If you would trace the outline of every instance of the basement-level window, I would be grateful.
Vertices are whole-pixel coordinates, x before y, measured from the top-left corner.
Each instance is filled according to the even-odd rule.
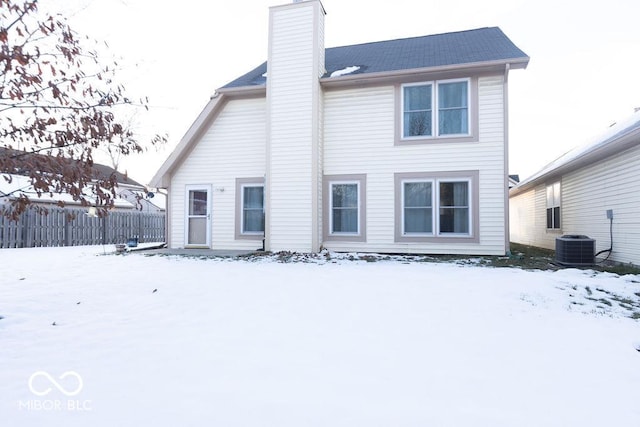
[[[547,229],[555,229],[559,230],[561,227],[561,187],[560,182],[556,182],[546,187],[546,211]]]

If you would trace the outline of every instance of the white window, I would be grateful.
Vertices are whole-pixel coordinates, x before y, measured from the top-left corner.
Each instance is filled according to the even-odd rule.
[[[547,229],[555,229],[559,230],[561,227],[561,189],[560,182],[556,182],[546,187],[546,205]]]
[[[421,84],[419,85],[408,85],[403,87],[403,137],[407,138],[409,137],[432,136],[433,134],[432,84]]]
[[[253,178],[236,178],[235,197],[235,239],[240,240],[260,240],[264,239],[265,223],[264,201],[265,193],[264,178],[259,177]]]
[[[438,216],[439,232],[440,235],[448,234],[467,235],[470,233],[470,202],[469,181],[440,181],[438,186],[439,198],[439,212]]]
[[[469,124],[470,120],[470,83],[469,79],[463,79],[409,84],[403,85],[401,93],[402,97],[402,139],[408,139],[459,136],[466,136],[470,134]]]
[[[468,236],[471,231],[470,198],[470,184],[468,180],[461,181],[455,180],[407,180],[402,182],[403,230],[403,235],[461,235]]]
[[[360,207],[359,200],[359,183],[357,182],[332,182],[330,185],[331,192],[330,193],[331,200],[330,201],[330,234],[348,234],[359,235],[359,211]]]
[[[469,85],[468,81],[457,81],[459,82],[438,83],[438,111],[438,135],[467,135],[469,132]]]
[[[433,181],[405,181],[402,186],[403,196],[403,234],[433,234],[434,219],[433,214],[433,207],[434,203],[433,196]]]
[[[241,229],[243,234],[264,234],[264,185],[244,184],[242,187],[242,213],[241,220],[242,224]]]
[[[340,175],[323,175],[323,195],[322,218],[323,240],[328,241],[366,242],[366,174],[342,174]]]
[[[479,173],[476,169],[466,171],[456,171],[410,172],[396,173],[394,177],[395,187],[394,217],[395,226],[394,237],[396,242],[447,242],[451,243],[464,242],[479,243]]]

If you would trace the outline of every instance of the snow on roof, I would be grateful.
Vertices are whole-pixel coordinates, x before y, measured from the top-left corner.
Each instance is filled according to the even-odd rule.
[[[488,27],[469,30],[400,39],[381,41],[325,49],[325,67],[328,73],[324,76],[336,77],[333,73],[346,68],[353,64],[359,64],[358,74],[366,74],[388,72],[465,64],[473,64],[501,61],[512,63],[512,68],[524,68],[528,63],[529,57],[521,50],[497,27]],[[220,89],[259,86],[264,86],[266,82],[267,61],[224,86]]]
[[[554,172],[561,168],[568,166],[594,152],[608,146],[612,146],[618,142],[625,136],[635,131],[640,130],[640,109],[630,116],[610,126],[606,131],[569,151],[548,164],[531,176],[520,182],[517,188],[524,187]],[[640,145],[640,139],[636,142]]]
[[[0,174],[0,195],[11,195],[8,197],[18,196],[22,193],[35,203],[55,203],[62,202],[69,205],[78,205],[79,201],[74,201],[72,195],[65,193],[53,193],[45,192],[38,196],[32,185],[29,177],[20,175],[12,175]],[[122,198],[115,198],[114,203],[115,207],[120,208],[134,208],[135,205]],[[90,203],[95,204],[95,198],[90,195],[85,195],[85,197]],[[5,179],[6,175],[11,177],[11,183]]]
[[[337,77],[350,74],[355,72],[359,70],[361,66],[350,66],[339,70],[337,70],[331,73],[330,77]]]

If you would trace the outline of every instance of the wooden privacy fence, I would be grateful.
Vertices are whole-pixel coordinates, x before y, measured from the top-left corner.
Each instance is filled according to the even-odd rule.
[[[32,210],[28,210],[21,214],[18,221],[12,221],[5,217],[0,215],[0,248],[15,248],[90,245],[126,243],[130,238],[137,238],[139,243],[165,241],[165,213],[150,213],[119,211],[113,211],[107,216],[101,218],[88,216],[86,209],[72,209],[52,207],[48,209],[48,214],[44,215]]]

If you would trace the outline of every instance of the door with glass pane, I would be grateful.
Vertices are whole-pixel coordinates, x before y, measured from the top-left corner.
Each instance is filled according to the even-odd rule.
[[[186,221],[185,234],[186,246],[205,247],[210,247],[211,190],[205,186],[188,186],[186,190],[187,197],[186,200]]]

